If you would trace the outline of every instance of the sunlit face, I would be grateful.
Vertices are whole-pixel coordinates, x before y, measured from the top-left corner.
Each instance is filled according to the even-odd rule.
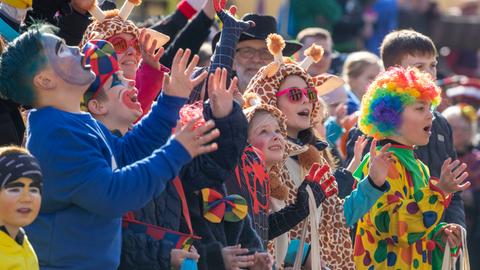
[[[415,145],[419,146],[426,145],[429,141],[431,131],[433,116],[431,109],[431,103],[423,102],[418,102],[414,104],[406,106],[404,110],[401,115],[402,122],[400,127],[397,131],[398,135],[398,138],[393,138],[397,141],[406,145],[412,146]]]
[[[67,46],[63,39],[51,34],[42,34],[41,38],[41,42],[50,65],[58,76],[62,78],[66,82],[70,84],[82,86],[91,84],[95,79],[95,75],[89,68],[85,68],[82,63],[82,59],[83,55],[80,51],[79,47],[75,46]]]
[[[114,46],[120,68],[123,72],[125,78],[133,80],[135,79],[136,74],[139,64],[141,58],[141,54],[139,50],[138,39],[136,39],[134,35],[126,33],[122,33],[111,37],[107,40]]]
[[[137,97],[138,91],[135,87],[135,81],[127,79],[123,76],[121,71],[119,71],[112,76],[104,83],[103,90],[107,97],[107,101],[102,101],[107,109],[107,116],[115,119],[117,123],[130,126],[137,119],[142,115],[142,109]]]
[[[15,227],[22,227],[31,224],[37,216],[40,208],[41,198],[40,182],[34,182],[29,178],[22,177],[15,181],[6,184],[0,191],[0,224]]]
[[[308,73],[313,76],[319,75],[320,74],[327,73],[330,68],[332,61],[332,41],[321,37],[315,37],[307,37],[304,39],[302,51],[298,54],[303,58],[303,51],[308,48],[313,44],[322,46],[324,50],[324,54],[321,60],[317,63],[312,64],[308,69]]]
[[[269,52],[267,48],[266,42],[263,40],[246,40],[238,43],[234,59],[233,68],[236,72],[238,78],[238,82],[239,90],[244,91],[250,81],[260,68],[268,64],[273,61],[273,56]]]
[[[283,137],[281,133],[280,127],[278,121],[270,114],[261,110],[260,112],[257,112],[250,122],[248,134],[248,140],[250,144],[263,152],[267,166],[272,165],[278,162],[282,161],[285,148],[285,142]]]
[[[367,64],[360,75],[356,77],[349,77],[348,79],[348,83],[352,90],[360,100],[365,93],[369,84],[370,84],[381,71],[381,67],[379,65],[375,64]]]
[[[277,97],[277,106],[285,115],[287,119],[287,132],[289,136],[296,138],[299,132],[309,128],[311,124],[311,114],[313,109],[313,105],[305,95],[302,95],[301,99],[294,102],[290,101],[288,93]],[[301,77],[295,75],[286,77],[280,85],[279,91],[288,88],[292,87],[307,88],[307,83]]]
[[[433,79],[437,79],[437,65],[438,61],[437,61],[435,56],[426,54],[424,55],[409,55],[411,54],[404,56],[400,63],[401,66],[405,68],[410,67],[415,67],[421,71],[424,72],[428,73],[431,75]]]

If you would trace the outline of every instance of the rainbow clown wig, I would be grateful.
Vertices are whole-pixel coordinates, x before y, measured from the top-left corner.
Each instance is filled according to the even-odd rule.
[[[440,94],[440,90],[431,78],[429,74],[422,73],[415,68],[393,67],[378,75],[375,80],[371,83],[362,99],[360,111],[359,123],[359,127],[362,132],[377,139],[383,139],[390,136],[395,135],[397,130],[400,126],[402,120],[401,115],[406,106],[411,105],[417,102],[430,102],[434,108],[441,102]]]

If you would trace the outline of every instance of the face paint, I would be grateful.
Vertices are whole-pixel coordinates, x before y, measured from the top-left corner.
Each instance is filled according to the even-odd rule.
[[[29,178],[23,177],[21,178],[9,183],[0,189],[0,219],[4,224],[16,227],[22,227],[30,224],[37,216],[40,208],[41,198],[41,186],[40,182],[35,182]]]
[[[55,72],[66,82],[75,85],[90,85],[95,79],[95,75],[89,68],[85,68],[82,64],[83,53],[82,55],[78,47],[68,46],[65,44],[63,40],[56,36],[51,34],[43,34],[41,40],[42,45],[50,64]]]

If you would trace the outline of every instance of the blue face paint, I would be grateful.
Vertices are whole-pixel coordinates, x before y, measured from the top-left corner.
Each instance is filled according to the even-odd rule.
[[[80,52],[79,48],[75,46],[67,46],[61,38],[51,34],[43,34],[41,37],[42,46],[50,64],[55,72],[66,82],[75,85],[90,85],[95,79],[95,74],[88,69],[84,68],[81,61],[83,56]]]

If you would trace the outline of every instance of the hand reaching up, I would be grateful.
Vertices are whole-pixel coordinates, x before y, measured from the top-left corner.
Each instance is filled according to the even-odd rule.
[[[176,130],[174,137],[188,152],[192,158],[199,155],[215,151],[219,146],[215,143],[210,143],[220,135],[219,129],[213,129],[215,125],[212,120],[208,121],[203,125],[195,129],[194,126],[198,119],[199,118],[195,118],[190,121],[184,126],[177,125]]]
[[[160,70],[161,66],[159,61],[164,52],[164,48],[160,47],[157,51],[155,51],[157,44],[157,40],[154,39],[152,43],[151,40],[152,39],[151,35],[147,33],[146,29],[142,29],[140,33],[139,44],[141,48],[142,60],[144,62],[150,66],[155,69]],[[150,46],[147,45],[150,44]]]
[[[326,199],[334,194],[338,193],[338,191],[334,176],[330,174],[328,165],[321,166],[317,163],[314,163],[310,169],[309,174],[305,178],[305,179],[299,187],[297,193],[296,203],[303,205],[308,206],[308,194],[306,190],[307,186],[311,188],[314,196],[317,207]]]
[[[468,173],[464,171],[468,166],[464,163],[460,164],[459,159],[452,162],[452,158],[448,158],[443,164],[441,170],[440,178],[438,182],[433,184],[441,189],[444,193],[449,194],[456,192],[465,190],[470,187],[471,183],[467,181],[467,182],[463,183],[468,176]]]
[[[195,55],[190,63],[187,63],[191,53],[190,49],[183,51],[183,49],[179,49],[175,55],[172,64],[171,71],[171,75],[165,74],[163,89],[164,93],[168,95],[177,97],[188,98],[193,88],[205,79],[207,75],[206,71],[202,73],[194,79],[190,79],[195,68],[198,63],[199,59],[198,55]]]
[[[393,154],[387,151],[392,145],[389,143],[383,146],[378,153],[376,149],[377,141],[373,140],[370,147],[370,156],[369,169],[368,174],[374,183],[378,187],[382,187],[386,181],[388,173],[389,167],[394,163]]]
[[[364,136],[366,135],[360,135],[355,142],[354,149],[354,156],[351,161],[347,168],[347,170],[351,172],[352,173],[357,169],[361,162],[364,149],[368,143],[368,139]]]
[[[236,76],[232,81],[228,90],[226,87],[228,72],[224,67],[223,69],[217,68],[214,73],[210,74],[208,84],[208,92],[210,100],[211,107],[213,115],[216,119],[222,118],[228,116],[232,112],[233,106],[233,96],[235,91],[237,87],[237,80]]]
[[[334,176],[330,172],[330,167],[327,165],[320,166],[318,163],[314,163],[311,167],[308,174],[305,178],[306,181],[314,182],[319,184],[322,190],[327,198],[338,192],[337,187]]]

